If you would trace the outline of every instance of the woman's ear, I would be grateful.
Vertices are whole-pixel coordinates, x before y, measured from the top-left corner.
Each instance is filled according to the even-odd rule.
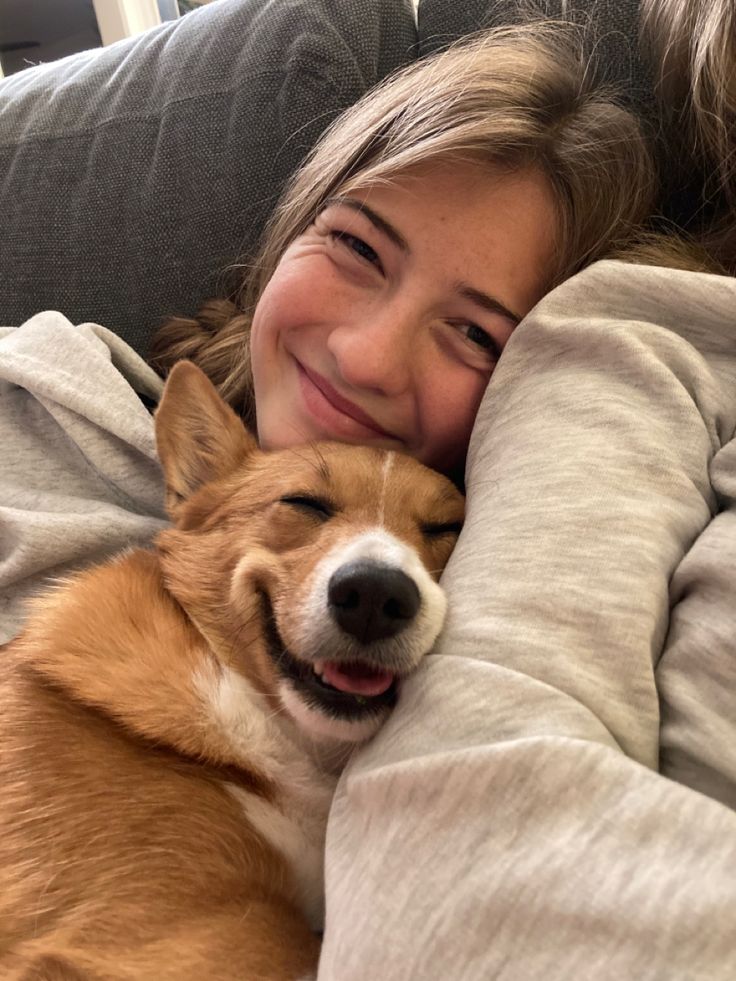
[[[157,447],[166,482],[167,507],[173,517],[178,505],[205,484],[225,476],[241,465],[246,457],[257,449],[256,441],[233,410],[224,402],[207,376],[190,361],[181,361],[174,366],[166,382],[161,400],[154,416]]]

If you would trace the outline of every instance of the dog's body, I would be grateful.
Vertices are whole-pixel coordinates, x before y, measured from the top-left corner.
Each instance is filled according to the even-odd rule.
[[[198,371],[187,364],[174,370],[155,421],[174,527],[159,536],[156,551],[137,550],[81,574],[38,600],[25,632],[0,657],[0,976],[4,979],[183,981],[305,977],[315,970],[322,913],[322,867],[326,819],[337,775],[351,748],[372,734],[395,700],[397,684],[431,646],[441,625],[445,604],[435,580],[447,560],[462,513],[462,498],[447,481],[397,453],[332,445],[279,454],[261,454]]]

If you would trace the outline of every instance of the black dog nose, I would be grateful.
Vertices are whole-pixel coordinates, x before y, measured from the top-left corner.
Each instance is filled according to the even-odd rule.
[[[376,562],[356,561],[340,567],[331,577],[328,586],[328,602],[331,615],[343,630],[363,643],[367,643],[396,635],[415,617],[420,605],[420,596],[416,584],[407,574],[391,566]]]

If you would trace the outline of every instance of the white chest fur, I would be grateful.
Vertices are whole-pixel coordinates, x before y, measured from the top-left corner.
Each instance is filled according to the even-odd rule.
[[[324,920],[324,849],[327,818],[337,779],[336,774],[318,764],[302,741],[288,730],[288,724],[280,724],[269,711],[262,697],[243,676],[229,669],[217,669],[213,666],[212,671],[200,675],[196,683],[221,734],[225,735],[236,757],[246,766],[255,766],[275,783],[277,795],[273,803],[232,784],[227,784],[227,789],[241,805],[246,819],[286,860],[295,877],[303,911],[312,929],[321,931]]]
[[[277,804],[270,803],[255,795],[234,786],[227,787],[240,803],[248,822],[285,858],[295,877],[301,906],[311,928],[316,931],[322,931],[324,924],[324,853],[327,818],[335,781],[331,779],[329,787],[316,787],[315,792],[293,795],[286,791]],[[305,774],[307,781],[312,781],[312,775]]]

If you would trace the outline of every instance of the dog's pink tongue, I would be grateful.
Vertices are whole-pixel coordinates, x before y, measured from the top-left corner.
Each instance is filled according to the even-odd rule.
[[[374,669],[366,665],[352,664],[340,664],[333,662],[325,662],[323,669],[323,679],[334,688],[347,693],[371,696],[379,695],[385,692],[391,685],[394,679],[391,673]]]

